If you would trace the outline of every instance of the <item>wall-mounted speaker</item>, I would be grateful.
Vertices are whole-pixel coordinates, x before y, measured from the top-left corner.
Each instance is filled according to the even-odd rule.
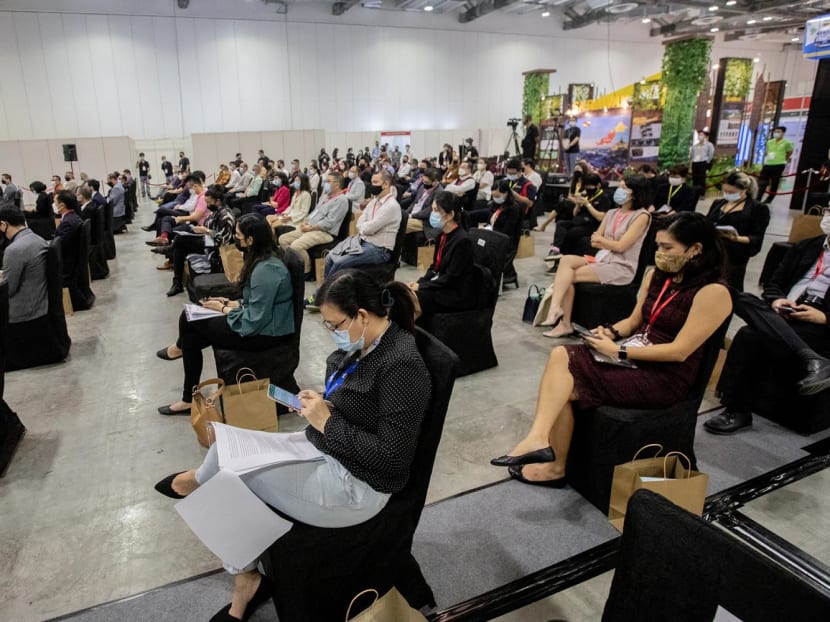
[[[75,144],[63,144],[63,154],[65,162],[75,162],[78,160],[77,155],[77,149]]]

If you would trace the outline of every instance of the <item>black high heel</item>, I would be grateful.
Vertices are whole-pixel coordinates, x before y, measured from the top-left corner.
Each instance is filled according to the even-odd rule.
[[[172,483],[175,477],[185,472],[178,472],[168,476],[156,483],[154,487],[156,491],[168,497],[175,499],[181,499],[185,498],[185,495],[181,495],[174,490],[172,486]]]

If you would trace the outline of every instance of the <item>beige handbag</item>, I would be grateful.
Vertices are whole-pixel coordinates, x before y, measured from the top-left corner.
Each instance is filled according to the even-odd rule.
[[[426,622],[426,618],[418,611],[412,608],[396,588],[392,588],[380,598],[377,590],[369,589],[362,591],[353,598],[350,604],[345,617],[346,622]],[[354,617],[350,618],[351,610],[356,601],[365,594],[374,594],[374,601],[372,605]]]
[[[315,270],[316,282],[318,286],[321,286],[325,279],[324,275],[325,269],[325,261],[329,251],[326,250],[322,252],[320,257],[315,259]]]
[[[532,257],[535,255],[535,246],[534,239],[529,230],[524,230],[520,236],[517,251],[515,258],[518,259]]]
[[[417,267],[420,272],[425,273],[429,268],[432,265],[435,251],[435,240],[427,240],[426,244],[417,248]]]
[[[215,422],[224,422],[218,403],[222,395],[225,385],[224,380],[217,378],[212,378],[204,381],[194,387],[192,397],[190,420],[198,441],[204,447],[209,447],[215,439],[212,433],[211,424]],[[211,385],[217,385],[217,389],[206,398],[201,391],[202,388]]]
[[[550,310],[551,303],[553,292],[553,286],[551,285],[544,291],[544,295],[540,303],[532,324],[534,326],[540,326],[547,316]]]
[[[237,383],[227,387],[222,396],[222,408],[226,424],[233,426],[247,429],[271,432],[278,432],[278,420],[274,402],[268,397],[267,392],[270,382],[270,378],[258,379],[252,370],[248,368],[241,368],[237,374],[236,379]]]
[[[223,270],[228,281],[232,283],[238,282],[240,277],[244,262],[244,258],[242,252],[233,245],[221,245],[219,249]]]

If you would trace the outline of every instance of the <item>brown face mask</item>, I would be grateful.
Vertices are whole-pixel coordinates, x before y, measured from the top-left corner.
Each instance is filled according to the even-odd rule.
[[[683,270],[683,269],[691,258],[685,252],[682,254],[671,254],[660,251],[656,251],[655,256],[655,264],[658,269],[667,274],[676,274]]]

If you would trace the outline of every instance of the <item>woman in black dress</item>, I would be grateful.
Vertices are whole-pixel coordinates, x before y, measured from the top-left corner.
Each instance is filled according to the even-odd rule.
[[[727,258],[727,279],[729,286],[742,293],[748,260],[760,252],[764,235],[770,220],[769,205],[755,201],[757,186],[752,178],[742,172],[734,172],[727,176],[722,186],[723,198],[714,201],[706,217],[716,225],[722,238]]]
[[[581,410],[603,405],[649,409],[668,407],[686,396],[698,373],[704,344],[730,315],[732,307],[729,291],[722,281],[724,251],[714,226],[701,214],[685,212],[668,219],[657,233],[656,269],[645,276],[635,309],[629,317],[614,324],[592,329],[594,337],[585,339],[585,345],[555,347],[552,351],[541,379],[534,421],[528,434],[510,452],[491,461],[494,466],[508,466],[511,477],[526,483],[558,488],[565,484],[565,467],[574,424],[574,404]],[[610,357],[636,361],[637,369],[595,362],[588,348]]]

